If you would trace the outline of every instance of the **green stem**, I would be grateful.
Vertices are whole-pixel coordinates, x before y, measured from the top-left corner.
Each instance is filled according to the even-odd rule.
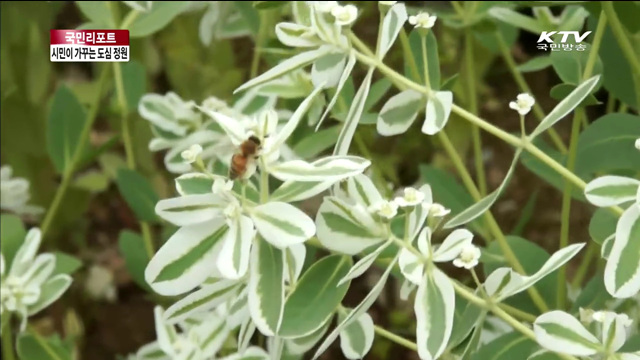
[[[91,103],[79,138],[79,142],[73,154],[70,162],[64,170],[60,186],[58,188],[41,225],[42,238],[45,238],[55,217],[72,179],[77,166],[82,157],[93,124],[97,115],[104,86],[108,73],[108,68],[106,65],[102,70],[97,85],[97,89],[95,97]]]
[[[11,326],[11,318],[12,318],[11,314],[7,313],[2,318],[2,334],[1,338],[2,342],[2,349],[3,359],[10,360],[15,360],[15,357],[13,337]]]
[[[627,61],[631,67],[631,74],[635,84],[637,100],[637,106],[640,107],[640,60],[637,54],[635,53],[634,48],[630,40],[627,36],[626,32],[615,11],[612,1],[601,1],[602,10],[606,16],[611,28],[622,51]]]
[[[427,40],[427,34],[425,34],[420,37],[422,37],[421,42],[421,47],[423,63],[423,67],[424,81],[427,88],[427,89],[431,90],[430,80],[429,76],[428,63],[427,48],[426,44]]]
[[[474,59],[473,40],[473,35],[469,27],[465,31],[465,70],[467,90],[467,98],[470,112],[474,114],[478,114],[475,79],[476,80]],[[486,175],[485,172],[482,151],[482,144],[480,130],[477,125],[472,125],[471,129],[476,177],[480,194],[486,195],[487,191]]]
[[[122,137],[124,145],[127,167],[131,170],[135,170],[136,166],[134,149],[132,140],[129,129],[129,125],[128,106],[124,88],[120,63],[116,62],[113,63],[116,91],[116,95],[121,113],[121,117]],[[153,257],[155,253],[151,229],[149,224],[144,221],[140,221],[140,225],[144,244],[147,255],[150,260]]]
[[[256,38],[253,56],[251,65],[250,76],[251,78],[255,78],[258,74],[259,67],[262,50],[261,51],[262,45],[268,33],[268,19],[266,15],[266,11],[259,11],[259,22],[260,20],[259,30]]]
[[[573,184],[569,181],[565,179],[562,202],[561,216],[560,242],[559,247],[563,248],[569,245],[570,223],[571,196],[573,189]],[[587,119],[584,108],[577,108],[574,113],[567,163],[566,169],[573,172],[575,167],[578,141],[580,131],[581,123]],[[606,24],[606,17],[601,13],[598,22],[594,38],[582,77],[583,81],[591,76],[596,62],[597,56],[603,37]],[[566,267],[561,267],[558,272],[557,295],[557,304],[559,309],[565,309],[567,297],[566,276]]]
[[[399,37],[404,56],[408,63],[409,70],[414,78],[415,80],[420,79],[420,75],[417,64],[413,55],[411,48],[406,30],[404,28],[401,29]]]
[[[523,148],[565,178],[574,183],[580,190],[584,190],[586,183],[580,178],[565,168],[559,163],[541,150],[528,140],[524,140],[509,133],[503,130],[483,119],[471,113],[457,105],[453,103],[452,108],[452,112],[472,123],[477,125],[482,129],[509,144],[517,148]],[[429,95],[430,91],[423,86],[412,81],[403,76],[379,60],[357,51],[355,51],[356,58],[363,63],[367,65],[376,67],[384,74],[401,90],[412,89]],[[614,214],[621,215],[623,211],[620,207],[614,206],[609,208]]]
[[[517,69],[517,65],[511,53],[511,51],[500,32],[496,31],[495,33],[502,57],[506,64],[521,92],[532,94],[532,91],[521,72]],[[549,129],[549,135],[552,141],[559,151],[563,154],[567,152],[567,148],[556,130],[552,128],[553,129]],[[541,121],[545,118],[545,114],[538,101],[533,106],[534,115]]]
[[[391,332],[377,325],[374,325],[374,329],[375,333],[393,342],[413,351],[417,351],[417,344],[411,341]]]
[[[595,242],[589,242],[583,259],[580,264],[574,276],[571,284],[573,288],[580,288],[588,270],[593,263],[591,262],[597,257],[599,248]]]
[[[267,203],[269,198],[269,180],[268,173],[264,170],[265,166],[261,166],[260,169],[260,202],[263,203]]]
[[[462,160],[449,139],[445,130],[441,130],[438,134],[444,147],[461,177],[465,186],[471,194],[475,201],[479,201],[481,196]],[[523,267],[513,252],[507,241],[505,236],[491,212],[487,211],[484,215],[488,227],[490,231],[496,239],[508,263],[518,272],[522,274],[526,274]],[[544,312],[548,310],[548,306],[536,288],[531,287],[527,290],[538,308]]]
[[[139,10],[132,9],[126,16],[121,24],[120,28],[123,29],[128,29],[128,28],[137,18],[140,14]]]
[[[573,185],[570,181],[565,180],[563,191],[561,214],[561,223],[559,248],[564,248],[569,245],[570,219],[570,214]],[[567,165],[567,169],[572,172],[575,167],[578,138],[580,133],[581,119],[584,118],[584,109],[579,108],[575,110],[573,119]],[[563,311],[566,306],[567,289],[566,286],[566,267],[562,267],[558,270],[557,287],[557,307]]]

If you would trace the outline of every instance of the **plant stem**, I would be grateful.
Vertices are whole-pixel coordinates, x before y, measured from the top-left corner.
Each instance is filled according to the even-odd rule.
[[[570,181],[565,180],[563,191],[561,214],[561,223],[559,248],[563,248],[569,245],[570,219],[570,214],[573,185]],[[580,108],[575,110],[572,122],[572,126],[567,165],[567,170],[572,171],[575,167],[578,139],[580,132],[581,119],[585,117],[584,109]],[[560,267],[558,271],[556,299],[558,308],[564,310],[566,306],[566,298],[567,294],[566,281],[566,267]]]
[[[467,98],[470,112],[474,114],[478,113],[477,99],[476,95],[474,54],[473,45],[473,35],[469,27],[465,31],[465,70],[467,89]],[[480,130],[477,125],[472,125],[471,129],[476,177],[479,191],[482,196],[486,195],[487,191],[487,185],[483,159],[481,137]]]
[[[42,238],[45,238],[55,217],[72,179],[74,171],[82,157],[93,124],[97,115],[104,86],[109,70],[108,66],[104,66],[102,70],[97,84],[97,88],[95,97],[91,103],[87,114],[87,118],[84,124],[80,134],[78,146],[72,156],[71,161],[64,170],[60,186],[58,188],[41,225]]]
[[[573,190],[573,184],[566,179],[563,190],[562,206],[561,211],[560,248],[564,248],[569,244],[570,226],[571,195]],[[575,167],[578,141],[580,131],[581,123],[587,119],[585,109],[580,107],[575,110],[572,125],[571,135],[567,162],[566,166],[568,170],[573,172]],[[606,22],[606,17],[601,13],[598,22],[594,38],[582,77],[583,80],[588,79],[592,74],[604,33]],[[566,276],[566,267],[561,267],[558,272],[557,295],[557,305],[559,309],[564,310],[566,306],[567,295]]]
[[[122,29],[127,29],[137,18],[140,14],[139,10],[132,9],[123,20],[120,27]]]
[[[602,11],[603,11],[610,24],[610,26],[621,49],[625,57],[631,68],[631,74],[635,84],[637,107],[640,107],[640,60],[634,49],[632,44],[625,31],[625,30],[616,13],[612,1],[601,1]]]
[[[517,68],[516,63],[511,53],[510,49],[507,45],[502,35],[498,30],[495,33],[502,57],[506,64],[520,90],[525,93],[532,94],[532,91],[521,72]],[[556,130],[552,128],[553,129],[549,129],[549,135],[552,141],[559,151],[563,154],[567,152],[567,148]],[[541,121],[545,118],[544,112],[538,101],[533,106],[534,115]]]
[[[125,151],[127,167],[131,170],[135,170],[136,166],[133,144],[129,129],[129,125],[128,106],[123,83],[121,66],[119,62],[114,62],[113,64],[116,90],[116,94],[121,113],[121,130]],[[140,225],[145,248],[148,258],[151,259],[155,253],[151,229],[149,224],[144,221],[140,221]]]
[[[262,50],[261,51],[262,45],[268,33],[268,23],[266,14],[267,11],[259,11],[259,19],[260,23],[259,26],[259,30],[256,38],[255,43],[254,51],[250,71],[250,77],[255,78],[258,74],[259,67]]]
[[[475,201],[479,201],[481,196],[462,160],[449,139],[444,129],[438,133],[438,135],[444,147],[461,177],[465,186],[471,194]],[[487,211],[484,215],[488,227],[490,231],[496,239],[508,263],[518,272],[522,274],[526,274],[521,264],[513,252],[507,241],[505,236],[491,212]],[[538,308],[544,312],[548,310],[546,303],[536,288],[531,287],[527,290]]]
[[[429,74],[428,65],[428,60],[426,43],[427,41],[427,35],[425,34],[421,36],[421,47],[423,63],[423,67],[424,81],[427,89],[430,91],[431,89]]]
[[[2,334],[1,338],[2,342],[2,358],[6,360],[15,360],[14,346],[12,330],[11,325],[11,314],[7,313],[2,318]]]
[[[471,113],[457,105],[453,103],[451,111],[466,120],[477,125],[482,129],[501,139],[505,142],[517,148],[523,148],[541,161],[572,182],[581,190],[584,190],[586,183],[580,178],[564,167],[537,147],[527,139],[524,140],[509,133],[493,125],[487,121]],[[357,51],[355,51],[356,58],[363,63],[367,65],[376,67],[384,74],[401,90],[412,89],[423,93],[428,94],[429,90],[405,77],[400,74],[379,60]],[[618,215],[622,215],[623,209],[617,206],[608,207],[614,213]]]
[[[581,285],[588,270],[592,264],[593,258],[598,255],[598,248],[597,243],[592,241],[587,244],[586,252],[582,261],[573,278],[572,283],[572,288],[579,288]]]
[[[400,32],[399,36],[402,49],[403,49],[404,57],[407,61],[409,70],[415,79],[420,79],[420,75],[417,64],[413,55],[406,30],[403,28]]]
[[[395,343],[414,351],[417,351],[417,344],[411,341],[391,332],[377,325],[374,325],[374,329],[375,333]]]

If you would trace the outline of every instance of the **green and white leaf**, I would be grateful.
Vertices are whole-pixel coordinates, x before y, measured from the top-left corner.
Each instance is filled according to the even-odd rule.
[[[363,313],[340,333],[340,345],[343,353],[347,359],[363,359],[371,349],[375,335],[374,328],[374,321],[368,313]]]
[[[427,101],[425,113],[425,121],[422,127],[422,132],[428,135],[434,135],[444,128],[449,118],[453,102],[453,93],[450,91],[436,91]]]
[[[538,317],[534,323],[533,327],[537,342],[546,349],[557,352],[577,356],[588,356],[596,354],[602,348],[597,338],[588,331],[579,321],[569,314],[562,311],[556,310],[544,314]]]
[[[214,180],[211,176],[201,173],[188,173],[180,176],[175,179],[176,190],[180,195],[184,196],[189,195],[210,194],[212,191],[212,187]]]
[[[334,155],[347,155],[350,146],[358,124],[363,113],[366,100],[368,96],[371,84],[374,68],[370,67],[361,85],[355,95],[352,101],[344,124],[333,152]]]
[[[227,204],[225,200],[218,195],[210,192],[206,194],[189,195],[166,199],[161,200],[156,204],[155,209],[156,214],[165,220],[177,226],[185,226],[197,224],[209,221],[222,215],[222,211]]]
[[[228,221],[229,229],[223,241],[218,260],[216,265],[221,275],[228,279],[236,280],[242,278],[248,272],[251,246],[256,233],[251,218],[242,215]]]
[[[388,100],[381,109],[377,119],[376,128],[379,134],[386,136],[398,135],[406,132],[415,120],[424,102],[424,95],[412,89],[408,89],[395,95]]]
[[[347,179],[347,186],[349,198],[359,204],[363,204],[367,208],[383,200],[381,195],[370,178],[365,175],[360,174]]]
[[[466,224],[472,221],[483,214],[485,212],[494,204],[509,183],[517,165],[522,150],[518,149],[506,175],[499,187],[490,194],[450,219],[444,226],[446,228],[451,228]]]
[[[615,239],[615,234],[616,233],[612,234],[603,241],[601,247],[601,257],[606,260],[608,260],[612,250]]]
[[[229,280],[221,280],[211,284],[203,285],[202,288],[181,299],[168,308],[164,314],[164,321],[170,324],[178,323],[194,315],[214,309],[221,304],[225,302],[235,295],[238,287],[237,282]]]
[[[426,274],[419,286],[415,299],[414,308],[417,323],[416,336],[416,343],[418,346],[418,353],[421,359],[438,359],[444,351],[451,335],[453,327],[455,304],[455,294],[452,282],[447,276],[435,267],[432,272]]]
[[[318,211],[316,218],[317,237],[322,245],[331,250],[346,254],[353,255],[358,253],[369,247],[377,244],[385,239],[383,231],[370,214],[362,205],[358,204],[353,205],[344,201],[337,197],[325,197],[325,198]]]
[[[296,355],[303,355],[316,345],[319,340],[323,337],[331,323],[331,316],[320,328],[311,334],[303,337],[292,339],[285,339],[285,350],[287,354]]]
[[[547,115],[530,135],[531,140],[554,125],[577,107],[591,92],[595,87],[601,77],[597,75],[585,81],[578,86]]]
[[[343,155],[341,156],[333,156],[325,158],[323,163],[317,165],[301,160],[293,160],[268,166],[267,171],[273,176],[283,181],[320,182],[337,182],[346,178],[362,173],[371,163],[370,161],[360,157]]]
[[[601,207],[605,207],[617,205],[631,201],[635,201],[640,185],[640,181],[632,178],[610,175],[599,177],[588,183],[584,190],[587,200],[594,205]]]
[[[625,298],[632,297],[640,291],[640,240],[640,207],[634,204],[627,209],[622,215],[617,223],[614,243],[605,268],[604,278],[607,291],[613,296],[617,298]]]
[[[391,262],[378,281],[360,304],[355,307],[334,329],[325,339],[317,349],[312,359],[315,360],[319,358],[331,345],[338,337],[343,330],[359,318],[362,314],[366,313],[376,300],[382,291],[390,273],[394,266],[397,260],[397,256]]]
[[[345,84],[352,72],[356,62],[356,57],[354,53],[350,53],[347,62],[337,83],[336,87],[335,92],[328,105],[324,112],[318,121],[315,129],[317,132],[319,128],[329,112],[333,109],[343,88]]]
[[[34,315],[47,307],[61,297],[64,292],[68,289],[72,282],[72,278],[66,274],[58,274],[46,280],[40,288],[40,295],[36,303],[29,306],[28,311],[28,315],[30,316]]]
[[[250,215],[257,230],[263,238],[274,246],[282,249],[292,245],[302,243],[314,235],[316,231],[316,227],[313,220],[303,212],[297,208],[289,204],[281,202],[270,202],[265,204],[259,205],[252,209]]]
[[[347,55],[340,51],[341,52],[331,52],[319,58],[313,63],[311,71],[311,77],[314,88],[331,88],[337,86],[344,70],[347,59]]]
[[[271,147],[274,150],[278,149],[282,146],[295,130],[302,119],[307,113],[309,109],[312,105],[315,98],[322,90],[322,87],[318,87],[313,90],[300,104],[296,109],[287,122],[277,134],[274,142]]]
[[[204,223],[182,227],[171,236],[150,261],[145,270],[145,279],[158,294],[169,296],[183,294],[202,284],[211,274],[214,268],[210,265],[215,263],[219,253],[221,243],[229,229],[224,220],[219,218]]]
[[[347,274],[352,263],[350,256],[332,255],[322,259],[311,266],[302,276],[294,289],[286,299],[282,323],[278,331],[278,336],[285,338],[295,338],[310,335],[322,327],[333,314],[336,308],[340,304],[348,289],[349,283],[340,284],[340,280]]]
[[[285,296],[284,282],[285,274],[284,258],[282,250],[273,246],[263,239],[258,236],[258,241],[255,242],[252,249],[252,256],[250,264],[250,273],[248,289],[248,301],[251,318],[258,329],[264,336],[273,336],[277,333],[281,323],[284,310]]]
[[[307,250],[305,244],[296,244],[290,246],[285,249],[285,263],[287,267],[287,271],[285,273],[285,279],[290,283],[295,283],[301,275],[305,262]],[[293,275],[294,279],[290,279],[290,275]]]
[[[354,265],[344,277],[340,280],[339,285],[357,278],[363,274],[368,270],[378,257],[391,243],[389,240],[379,247],[374,251],[370,253],[363,257],[357,262]]]
[[[317,47],[323,44],[321,40],[313,33],[313,29],[299,24],[287,22],[280,22],[275,27],[275,34],[280,42],[290,47]]]
[[[404,4],[399,3],[392,6],[386,14],[383,20],[382,25],[380,28],[380,41],[377,48],[377,52],[376,56],[381,61],[394,43],[399,33],[408,19],[406,8]]]
[[[272,193],[270,197],[271,201],[291,202],[295,202],[304,200],[310,198],[319,194],[326,190],[334,184],[334,181],[320,182],[310,182],[290,181],[286,181]]]
[[[433,254],[433,262],[447,262],[451,261],[457,257],[463,249],[471,244],[473,239],[473,234],[469,230],[463,229],[456,229],[446,237],[442,244],[439,245],[435,250]]]
[[[236,93],[265,83],[272,80],[280,77],[290,72],[308,65],[312,63],[329,52],[330,48],[326,47],[320,47],[320,48],[301,53],[289,58],[257,77],[250,80],[239,87],[233,92]]]

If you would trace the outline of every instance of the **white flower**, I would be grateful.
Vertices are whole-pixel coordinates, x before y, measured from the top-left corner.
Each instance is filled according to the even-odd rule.
[[[222,178],[216,178],[213,183],[212,188],[212,192],[215,194],[225,194],[231,192],[232,188],[233,188],[234,182],[231,180],[226,180]]]
[[[334,8],[340,6],[337,1],[312,1],[313,5],[318,12],[323,13],[331,13]]]
[[[425,194],[419,191],[414,188],[409,187],[404,189],[404,197],[396,197],[394,201],[398,206],[403,207],[408,207],[417,205],[423,202],[425,198]]]
[[[432,16],[427,12],[422,12],[414,16],[410,16],[408,20],[410,24],[415,26],[415,28],[420,28],[429,29],[433,27],[438,16],[432,15]]]
[[[528,114],[535,103],[535,99],[527,93],[523,93],[518,95],[516,100],[509,103],[510,108],[517,111],[520,115],[524,115]]]
[[[636,149],[640,150],[640,138],[638,138],[637,140],[636,138],[635,145]]]
[[[592,317],[594,321],[601,322],[599,323],[604,323],[608,321],[612,321],[614,319],[620,320],[624,327],[628,327],[632,325],[633,321],[628,315],[624,314],[618,314],[614,312],[608,311],[598,311],[594,312]]]
[[[398,205],[393,201],[388,201],[382,200],[370,206],[369,211],[375,213],[381,217],[385,218],[390,219],[396,216],[397,214]]]
[[[396,1],[378,1],[380,5],[391,6],[395,5],[398,2]]]
[[[95,265],[90,268],[85,285],[85,289],[89,296],[97,300],[105,299],[110,302],[115,302],[117,295],[117,290],[114,283],[114,278],[112,272],[103,266]]]
[[[457,267],[461,268],[470,269],[476,266],[480,257],[481,253],[479,248],[474,245],[470,244],[462,249],[458,257],[453,260],[453,264]]]
[[[72,280],[70,276],[66,274],[51,276],[55,268],[55,257],[51,254],[37,254],[41,239],[40,229],[31,229],[27,234],[26,238],[16,253],[7,275],[5,271],[4,255],[0,254],[2,265],[0,275],[1,279],[0,286],[0,313],[8,312],[18,314],[21,318],[21,330],[26,329],[27,318],[37,313],[59,298],[69,286]],[[48,286],[48,292],[41,292],[42,286]]]
[[[447,215],[451,212],[451,210],[446,208],[442,205],[438,203],[433,203],[435,204],[432,204],[429,210],[429,215],[433,217],[443,217]]]
[[[9,166],[2,166],[0,170],[0,209],[10,211],[20,215],[36,215],[41,214],[44,210],[43,208],[26,204],[30,200],[29,187],[30,185],[27,179],[21,178],[12,178],[12,168]]]
[[[581,307],[579,309],[579,313],[580,321],[588,325],[589,324],[594,321],[594,314],[595,314],[594,310],[590,309],[585,309]]]
[[[199,155],[202,153],[203,149],[199,144],[195,144],[191,146],[188,149],[181,152],[181,156],[182,158],[185,162],[190,164],[196,161]]]
[[[337,25],[345,26],[350,25],[355,22],[358,15],[358,10],[356,6],[350,4],[343,6],[336,6],[331,9],[331,14],[335,17]]]

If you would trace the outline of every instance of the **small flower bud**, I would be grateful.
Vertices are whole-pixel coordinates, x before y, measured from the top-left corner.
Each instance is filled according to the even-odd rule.
[[[346,26],[353,24],[357,18],[358,14],[358,10],[356,6],[349,4],[350,5],[332,7],[331,14],[335,17],[337,25]]]
[[[427,12],[423,12],[413,16],[409,16],[408,22],[416,28],[429,29],[433,27],[438,16],[431,15]]]
[[[526,93],[523,93],[518,95],[516,100],[509,103],[510,108],[517,111],[520,115],[524,115],[528,114],[535,103],[535,99],[530,95]]]
[[[197,160],[198,156],[202,153],[203,149],[199,144],[194,144],[186,150],[184,150],[181,154],[182,157],[185,162],[189,164],[193,163]]]

